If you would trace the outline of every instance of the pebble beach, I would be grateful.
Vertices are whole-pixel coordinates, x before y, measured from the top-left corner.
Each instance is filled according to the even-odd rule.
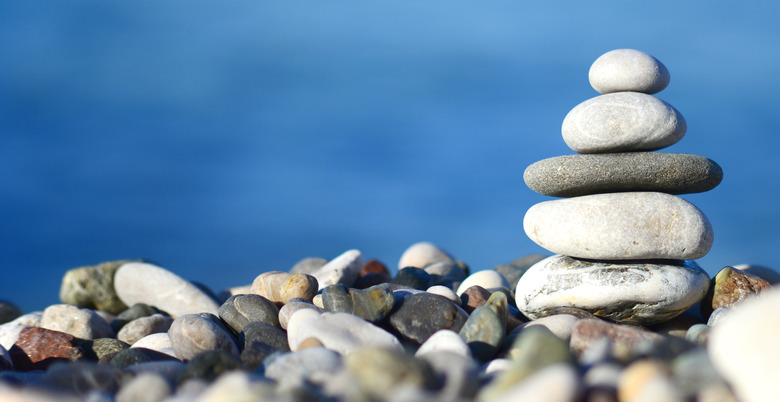
[[[670,73],[660,61],[636,49],[617,49],[598,57],[588,73],[591,86],[600,94],[577,105],[562,121],[563,142],[576,153],[542,160],[526,168],[524,180],[532,190],[558,199],[530,206],[524,220],[524,233],[550,254],[521,256],[491,269],[475,270],[444,247],[425,241],[413,243],[394,261],[380,261],[353,249],[330,256],[305,257],[287,270],[263,272],[230,289],[213,289],[207,284],[195,283],[161,265],[143,259],[117,260],[76,267],[63,273],[58,304],[33,312],[22,311],[11,301],[0,301],[0,401],[667,401],[778,401],[775,381],[780,378],[780,350],[775,342],[780,331],[780,273],[764,267],[726,265],[712,278],[695,263],[711,249],[715,231],[704,212],[678,195],[711,191],[724,176],[717,163],[703,156],[656,152],[683,139],[688,126],[681,112],[656,96],[670,83]]]

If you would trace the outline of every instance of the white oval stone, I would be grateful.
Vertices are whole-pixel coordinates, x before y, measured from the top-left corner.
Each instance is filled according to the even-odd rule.
[[[589,71],[589,80],[592,87],[600,93],[604,94],[616,92],[629,91],[651,94],[659,92],[667,86],[670,80],[669,70],[659,61],[649,54],[633,49],[618,49],[605,53],[594,62]]]
[[[517,307],[526,316],[533,319],[544,317],[557,307],[574,307],[589,311],[598,316],[620,322],[646,324],[666,321],[680,314],[702,299],[709,288],[710,279],[706,272],[690,260],[679,265],[647,263],[643,261],[627,264],[578,260],[564,255],[554,255],[535,264],[520,278],[515,293]]]
[[[472,355],[467,343],[465,341],[458,333],[448,329],[441,329],[433,334],[426,340],[422,344],[415,354],[416,358],[429,353],[446,351],[470,358]]]
[[[437,246],[429,242],[418,242],[407,248],[399,259],[398,268],[399,270],[406,267],[413,266],[421,269],[438,262],[448,261],[456,261],[448,253]]]
[[[131,306],[137,303],[144,303],[158,308],[166,312],[175,318],[187,314],[195,314],[205,312],[218,315],[219,306],[212,298],[188,281],[163,268],[149,263],[131,262],[123,265],[117,269],[114,279],[114,286],[118,296],[126,305]]]
[[[482,270],[474,273],[470,275],[461,283],[456,292],[458,296],[462,295],[467,289],[473,286],[479,286],[486,289],[504,288],[510,290],[510,284],[504,276],[498,272],[493,270]]]
[[[440,285],[436,285],[427,289],[426,292],[444,297],[451,301],[460,307],[462,304],[460,297],[451,289],[447,287]]]
[[[647,151],[656,150],[670,146],[682,139],[686,132],[687,126],[685,119],[675,108],[654,96],[635,92],[619,92],[595,97],[581,103],[572,109],[564,119],[562,126],[563,139],[570,148],[579,153],[608,153],[634,151]]]
[[[366,346],[379,347],[403,351],[400,343],[396,337],[384,330],[354,315],[346,313],[327,313],[319,314],[311,310],[300,310],[291,317],[288,329],[300,316],[313,312],[317,315],[306,319],[294,330],[294,341],[289,342],[291,349],[295,350],[300,343],[308,338],[318,339],[327,349],[333,350],[345,356],[358,349]],[[288,331],[288,339],[292,339]]]
[[[548,201],[533,205],[527,212],[524,219],[524,230],[529,238],[542,247],[554,253],[580,258],[606,260],[666,259],[688,260],[701,258],[708,253],[712,245],[714,235],[710,222],[702,212],[692,204],[679,197],[663,193],[651,192],[627,192],[598,194]]]
[[[707,345],[708,353],[714,365],[729,383],[733,386],[739,400],[748,401],[763,401],[777,399],[777,381],[780,377],[780,347],[776,344],[780,333],[780,288],[772,288],[762,292],[759,296],[739,305],[716,326],[712,328]]]

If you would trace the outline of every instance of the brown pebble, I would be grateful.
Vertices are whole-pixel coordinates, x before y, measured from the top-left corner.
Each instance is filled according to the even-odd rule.
[[[638,352],[639,347],[646,345],[649,342],[657,342],[661,340],[662,336],[640,328],[627,325],[609,323],[605,321],[597,319],[581,319],[573,325],[570,341],[570,348],[575,354],[580,354],[586,350],[592,345],[602,338],[606,338],[611,342],[612,350],[611,355],[620,359],[630,358]]]
[[[79,345],[79,339],[67,333],[36,327],[29,327],[21,330],[17,342],[9,349],[16,371],[44,370],[56,361],[74,361],[80,359],[85,353]]]
[[[360,276],[364,276],[368,274],[383,274],[390,275],[388,268],[380,261],[375,259],[371,259],[366,262],[361,269]]]
[[[462,306],[465,311],[470,314],[475,309],[485,304],[491,295],[490,291],[487,290],[480,286],[476,285],[468,288],[461,294],[460,299],[461,297]]]

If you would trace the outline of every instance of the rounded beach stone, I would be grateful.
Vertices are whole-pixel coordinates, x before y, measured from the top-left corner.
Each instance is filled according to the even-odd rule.
[[[236,356],[240,355],[238,349],[232,335],[227,332],[213,321],[196,314],[185,314],[175,319],[168,332],[172,346],[178,358],[182,360],[189,360],[201,352],[214,349],[221,349]]]
[[[574,325],[580,318],[569,314],[557,314],[539,318],[535,320],[524,323],[520,325],[516,328],[508,335],[508,339],[514,339],[526,329],[536,326],[543,326],[549,330],[564,341],[568,342],[571,336],[571,332]]]
[[[310,301],[304,299],[296,298],[297,299],[292,299],[282,307],[279,311],[278,319],[281,328],[286,330],[288,326],[288,322],[293,313],[301,309],[312,309],[320,312],[320,313],[325,311],[323,309],[315,305]]]
[[[399,259],[398,268],[399,270],[410,266],[420,268],[424,268],[432,264],[444,261],[453,262],[456,260],[445,251],[430,242],[418,242],[407,248]]]
[[[23,314],[22,310],[18,306],[13,303],[9,301],[4,300],[0,300],[0,324],[7,323],[17,318]]]
[[[618,399],[621,401],[646,401],[650,400],[667,401],[684,401],[685,399],[670,374],[669,368],[657,361],[646,360],[642,360],[633,363],[625,369],[620,378],[618,386]]]
[[[491,289],[504,288],[509,290],[510,285],[506,278],[498,272],[493,270],[482,270],[474,273],[470,275],[461,283],[456,292],[460,296],[469,288],[473,286],[480,286],[485,289]]]
[[[489,291],[478,285],[475,285],[468,288],[460,294],[461,304],[465,311],[470,314],[475,309],[485,304],[489,298],[491,294]]]
[[[435,285],[427,289],[426,292],[444,297],[459,306],[461,306],[462,302],[460,297],[451,289],[447,287],[439,285]]]
[[[216,301],[190,282],[163,268],[152,264],[136,262],[132,262],[121,265],[117,270],[114,279],[114,285],[118,296],[125,304],[131,306],[137,303],[142,303],[156,307],[168,313],[174,318],[187,314],[194,314],[204,312],[217,314],[219,306]]]
[[[419,357],[430,353],[447,352],[457,354],[466,357],[471,357],[471,352],[466,342],[458,333],[448,329],[442,329],[437,331],[426,340],[422,344],[415,353],[415,357]]]
[[[308,257],[299,261],[290,269],[289,273],[294,274],[311,274],[329,262],[325,259],[320,257]]]
[[[262,296],[255,294],[232,295],[219,309],[219,317],[236,332],[241,332],[244,326],[251,322],[264,322],[273,326],[280,327],[278,319],[279,310],[275,304]]]
[[[555,335],[546,328],[541,326],[527,328],[515,339],[507,354],[507,358],[512,361],[512,365],[498,374],[496,378],[481,394],[484,399],[491,400],[525,379],[534,373],[548,366],[562,363],[567,364],[575,361],[569,350],[568,344]]]
[[[311,300],[317,292],[319,286],[318,281],[314,276],[306,274],[292,274],[279,271],[271,271],[262,274],[255,278],[251,288],[253,293],[261,296],[272,302],[284,304],[294,298],[301,298],[307,300]]]
[[[459,334],[467,343],[474,357],[481,362],[487,362],[495,355],[502,343],[506,335],[505,324],[502,324],[501,319],[489,306],[485,305],[474,310],[463,325]]]
[[[264,375],[280,383],[301,385],[307,383],[319,385],[324,385],[334,373],[339,371],[342,367],[342,357],[337,353],[322,347],[312,347],[293,353],[279,353],[264,362]]]
[[[702,312],[705,317],[709,317],[712,312],[721,307],[732,308],[737,304],[749,298],[757,296],[761,292],[768,289],[772,286],[768,281],[735,268],[727,266],[720,270],[713,279],[710,291],[707,296],[702,302],[701,307]]]
[[[431,368],[422,361],[414,358],[397,349],[388,349],[376,347],[361,347],[345,358],[344,365],[356,378],[361,389],[369,395],[379,400],[386,400],[401,387],[427,388],[434,384],[434,377]]]
[[[278,327],[269,324],[265,322],[255,321],[257,322],[251,322],[244,326],[243,329],[239,335],[239,344],[244,348],[252,342],[261,342],[267,344],[280,351],[290,351],[286,332]]]
[[[713,189],[721,182],[723,175],[721,167],[710,159],[696,155],[654,152],[632,152],[628,153],[590,154],[567,155],[544,159],[529,166],[524,172],[524,180],[528,187],[540,194],[559,197],[572,197],[591,194],[630,191],[653,191],[671,194],[680,194],[704,192]]]
[[[780,331],[780,288],[773,288],[762,292],[760,296],[744,302],[723,318],[721,322],[711,330],[708,341],[708,352],[714,366],[733,387],[739,400],[750,401],[761,401],[770,399],[777,394],[777,380],[780,376],[780,349],[777,345],[777,335]]]
[[[569,364],[553,364],[538,371],[507,389],[498,396],[489,395],[485,393],[488,387],[481,390],[477,400],[481,402],[545,401],[577,401],[582,391],[580,376],[577,369]]]
[[[389,316],[389,325],[405,339],[418,343],[423,343],[436,332],[442,329],[449,329],[453,331],[459,331],[468,318],[466,312],[449,300],[439,296],[427,293],[407,295]]]
[[[362,254],[359,250],[353,249],[347,251],[330,261],[314,272],[311,275],[315,277],[319,286],[319,291],[328,286],[339,283],[344,284],[348,286],[352,286],[359,276],[364,262],[364,258]]]
[[[543,202],[533,205],[527,212],[524,219],[524,230],[529,238],[542,247],[552,252],[579,258],[606,260],[626,260],[671,259],[684,260],[701,258],[708,253],[712,245],[714,235],[710,222],[702,212],[692,204],[676,196],[655,192],[628,192],[622,193],[597,194]]]
[[[569,343],[570,351],[580,355],[597,345],[598,341],[607,340],[611,355],[619,358],[629,358],[646,345],[663,340],[663,336],[634,326],[610,323],[599,319],[580,319],[573,325]]]
[[[420,290],[424,290],[433,285],[433,277],[423,269],[412,266],[401,268],[391,282],[393,284],[399,285]]]
[[[392,309],[395,302],[394,296],[390,284],[384,284],[377,285],[364,290],[351,289],[342,284],[337,284],[329,286],[322,290],[323,307],[326,311],[333,312],[341,312],[350,313],[369,321],[376,322],[383,320]]]
[[[667,86],[670,80],[670,74],[666,67],[654,57],[641,51],[632,49],[618,49],[606,53],[596,59],[589,71],[589,80],[592,87],[600,93],[605,94],[615,92],[629,91],[653,94],[661,91]]]
[[[154,315],[139,318],[130,322],[124,326],[122,328],[117,335],[117,339],[132,345],[139,340],[151,334],[158,333],[166,333],[169,329],[173,321],[171,317],[159,314],[154,314]]]
[[[70,334],[77,338],[89,340],[97,338],[114,337],[115,335],[108,322],[94,311],[90,309],[82,308],[72,305],[66,304],[59,304],[46,307],[41,318],[40,327]]]
[[[709,286],[709,276],[692,261],[679,262],[675,265],[670,261],[655,263],[644,261],[621,263],[586,261],[562,255],[554,255],[532,266],[520,280],[515,293],[518,309],[529,318],[535,319],[546,316],[553,310],[562,306],[576,307],[591,312],[597,316],[619,322],[647,324],[665,321],[682,313],[704,297]]]
[[[175,357],[176,357],[175,351],[173,349],[170,337],[167,333],[153,333],[142,338],[135,342],[130,348],[140,348],[149,349]]]
[[[80,307],[106,311],[114,314],[118,314],[128,308],[117,296],[114,285],[114,276],[118,267],[132,260],[122,260],[102,263],[98,265],[75,268],[67,271],[62,280],[59,296],[62,303],[75,305]]]
[[[370,260],[366,261],[361,269],[360,275],[361,277],[370,274],[382,274],[389,275],[390,273],[387,267],[380,261],[375,259]]]
[[[168,314],[152,306],[147,305],[143,303],[137,303],[119,314],[112,320],[109,323],[114,332],[118,333],[124,325],[138,318],[150,316],[156,314],[161,314],[165,315]]]
[[[116,395],[116,402],[153,401],[162,401],[169,397],[173,391],[171,385],[163,376],[153,373],[142,373],[125,383]]]
[[[687,127],[684,117],[671,105],[653,96],[635,92],[619,92],[598,96],[581,103],[572,109],[564,119],[562,126],[563,140],[573,151],[580,153],[602,153],[636,151],[649,151],[665,148],[678,142],[685,134]]]
[[[312,310],[301,310],[292,315],[290,322],[290,327],[299,316],[307,318],[296,325],[296,329],[292,332],[288,327],[288,339],[291,350],[296,350],[298,345],[308,338],[314,338],[320,341],[326,348],[336,351],[343,355],[348,355],[359,347],[372,346],[386,348],[402,351],[401,345],[397,338],[384,330],[354,315],[345,313],[324,313],[320,314]],[[302,314],[313,314],[307,317]]]

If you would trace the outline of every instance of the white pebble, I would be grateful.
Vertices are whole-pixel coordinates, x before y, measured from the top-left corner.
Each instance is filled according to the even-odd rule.
[[[670,80],[669,70],[659,61],[649,54],[633,49],[618,49],[605,53],[594,62],[589,71],[589,80],[592,87],[597,91],[603,94],[624,91],[630,91],[651,94],[659,92],[667,86]]]
[[[480,286],[485,289],[489,289],[504,288],[510,290],[510,284],[504,276],[498,272],[493,270],[482,270],[474,273],[470,275],[461,283],[456,292],[458,296],[462,295],[469,287],[476,286]]]

